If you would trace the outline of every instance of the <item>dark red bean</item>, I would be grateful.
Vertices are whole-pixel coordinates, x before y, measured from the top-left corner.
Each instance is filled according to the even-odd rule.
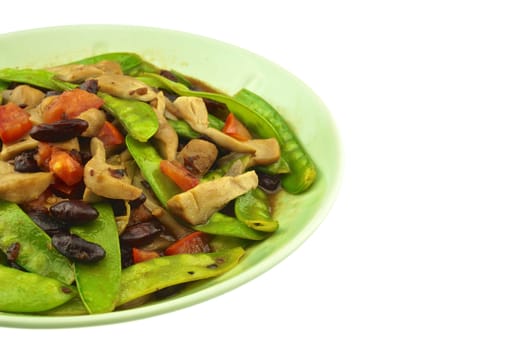
[[[98,81],[94,79],[88,79],[81,84],[79,85],[79,89],[81,89],[91,93],[95,94],[97,93],[99,89],[98,85]]]
[[[34,156],[36,153],[35,149],[29,151],[25,151],[21,153],[14,158],[14,167],[15,171],[20,172],[29,173],[41,171]]]
[[[50,212],[52,216],[56,218],[65,222],[73,224],[80,223],[85,223],[93,220],[97,218],[99,214],[95,208],[89,204],[80,200],[69,200],[60,202],[50,207]]]
[[[164,231],[164,227],[159,222],[155,221],[148,221],[128,226],[120,236],[120,241],[124,244],[134,247],[142,246],[150,243]]]
[[[146,201],[146,196],[144,193],[140,193],[142,194],[137,198],[133,200],[130,201],[129,204],[132,209],[138,208],[141,205]]]
[[[33,126],[29,133],[31,137],[39,141],[46,142],[61,142],[66,141],[81,135],[89,126],[88,122],[82,119],[75,118],[71,119],[60,120],[49,124],[45,123]]]
[[[257,172],[258,178],[258,186],[262,189],[268,192],[274,192],[278,190],[281,182],[280,177],[281,176],[275,175],[271,175],[263,173]]]
[[[26,213],[33,221],[37,225],[50,236],[57,234],[64,233],[69,233],[69,229],[67,225],[63,222],[51,216],[47,212],[33,210]]]
[[[74,234],[57,234],[52,237],[52,244],[58,252],[75,262],[94,263],[102,260],[105,256],[105,250],[99,245],[95,243],[89,242]]]

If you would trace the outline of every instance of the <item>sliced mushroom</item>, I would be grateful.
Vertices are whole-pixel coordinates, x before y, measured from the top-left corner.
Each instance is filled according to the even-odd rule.
[[[27,202],[38,198],[49,186],[53,181],[53,174],[49,172],[21,173],[15,172],[14,167],[6,162],[0,162],[0,171],[2,178],[0,182],[0,197],[1,199],[17,203]]]
[[[104,125],[106,119],[106,115],[101,109],[92,108],[83,112],[75,118],[83,119],[88,122],[89,126],[80,136],[87,137],[92,137],[97,136]]]
[[[6,161],[12,159],[17,155],[25,151],[37,148],[38,144],[38,141],[28,136],[13,143],[5,144],[2,145],[2,149],[0,152],[0,160]]]
[[[195,187],[187,191],[174,195],[167,203],[169,210],[189,223],[195,225],[204,223],[216,212],[222,208],[229,202],[239,196],[257,187],[258,183],[258,177],[254,171],[250,171],[234,177],[226,176],[210,181],[201,183]]]
[[[156,98],[156,93],[150,86],[130,76],[117,74],[104,74],[96,78],[99,87],[99,91],[101,91],[117,97],[128,99],[134,99],[148,102]]]
[[[103,60],[93,65],[103,71],[104,73],[109,74],[118,74],[122,75],[123,74],[121,66],[118,62],[114,61],[107,60]]]
[[[12,102],[20,106],[23,106],[28,108],[32,108],[40,104],[45,97],[45,94],[41,91],[37,89],[27,85],[19,85],[4,95],[4,99],[8,102]]]
[[[218,152],[217,147],[212,143],[208,141],[199,139],[192,139],[183,147],[176,157],[178,161],[191,171],[195,176],[202,177],[211,168],[217,158]]]
[[[256,139],[245,141],[240,141],[226,134],[221,131],[208,126],[208,113],[205,104],[201,98],[181,96],[176,99],[173,103],[173,110],[177,116],[183,119],[196,131],[207,136],[217,144],[225,148],[234,152],[245,153],[250,153],[254,155],[253,164],[258,165],[270,164],[276,162],[280,156],[280,148],[278,143],[275,138],[263,139]]]
[[[92,158],[86,164],[84,170],[84,180],[86,187],[98,195],[103,197],[115,199],[132,200],[137,198],[142,194],[142,190],[132,185],[130,180],[126,175],[125,168],[121,166],[111,165],[106,163],[106,154],[103,143],[100,139],[93,137],[90,144]]]
[[[178,146],[178,136],[175,130],[170,125],[164,115],[166,106],[164,94],[160,91],[151,103],[153,105],[159,124],[158,130],[153,138],[158,150],[163,158],[170,161],[175,160]]]
[[[56,78],[63,81],[70,82],[81,82],[87,79],[102,75],[104,72],[102,69],[94,65],[74,64],[69,64],[60,66],[48,68],[46,70],[54,73]]]

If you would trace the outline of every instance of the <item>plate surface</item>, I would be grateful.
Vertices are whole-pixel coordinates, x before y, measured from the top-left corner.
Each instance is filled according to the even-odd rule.
[[[215,297],[247,282],[271,268],[290,254],[312,234],[327,214],[336,196],[340,181],[341,167],[340,143],[337,130],[328,110],[314,92],[300,80],[277,65],[246,50],[216,40],[181,32],[145,27],[98,25],[85,25],[44,28],[0,35],[0,47],[2,51],[0,67],[30,67],[37,68],[64,63],[100,53],[115,51],[126,51],[135,52],[162,68],[171,68],[208,83],[212,86],[229,94],[234,94],[243,86],[262,96],[284,115],[317,165],[318,177],[313,187],[304,194],[295,196],[286,194],[279,197],[277,203],[277,217],[281,228],[269,238],[251,247],[238,266],[220,277],[198,283],[184,292],[165,300],[133,309],[97,315],[54,317],[0,313],[0,326],[42,328],[74,327],[115,323],[148,317],[180,309]]]

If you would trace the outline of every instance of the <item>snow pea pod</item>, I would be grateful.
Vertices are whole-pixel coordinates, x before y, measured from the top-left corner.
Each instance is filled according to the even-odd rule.
[[[216,235],[235,237],[252,240],[262,240],[268,236],[251,228],[236,218],[217,212],[215,212],[206,223],[193,226],[194,230]]]
[[[152,259],[147,261],[135,264],[123,270],[122,274],[120,294],[117,305],[121,305],[145,295],[149,294],[163,288],[183,283],[214,277],[224,273],[234,267],[245,253],[244,249],[240,247],[235,248],[212,253],[186,254],[180,254]]]
[[[255,230],[265,232],[273,232],[277,230],[279,225],[277,221],[273,219],[270,210],[269,202],[266,193],[262,190],[258,188],[250,191],[235,199],[235,214],[238,220],[244,223],[249,227]]]
[[[156,114],[152,107],[147,103],[135,100],[128,100],[117,98],[105,93],[99,92],[98,96],[104,100],[103,108],[116,117],[131,136],[136,139],[142,142],[145,142],[153,136],[158,130],[159,124]]]
[[[3,81],[0,80],[0,104],[2,104],[3,100],[3,96],[2,92],[8,88],[9,86],[9,82]]]
[[[193,130],[187,122],[183,120],[175,120],[169,119],[168,122],[174,129],[178,134],[180,136],[190,139],[201,137],[199,133]],[[224,122],[220,119],[216,117],[211,114],[208,115],[209,126],[216,129],[220,130],[224,127]]]
[[[161,157],[153,145],[146,142],[140,142],[127,134],[126,139],[126,143],[128,150],[137,164],[142,174],[163,206],[165,207],[168,200],[174,195],[181,192],[174,182],[161,172],[160,167]]]
[[[27,270],[48,277],[55,279],[66,284],[71,284],[74,279],[74,274],[73,267],[69,260],[55,250],[52,246],[50,237],[27,216],[18,205],[7,201],[0,200],[0,249],[6,251],[15,244],[19,244],[19,252],[15,262]]]
[[[0,297],[0,311],[7,312],[39,312],[51,309],[63,304],[70,300],[77,294],[74,287],[62,283],[54,279],[42,276],[36,273],[26,272],[0,265]]]
[[[97,263],[91,264],[75,263],[75,274],[76,282],[80,296],[85,306],[89,313],[98,313],[109,312],[114,309],[120,286],[121,270],[121,262],[119,240],[118,232],[112,208],[109,203],[98,203],[93,205],[100,215],[96,219],[84,225],[75,226],[71,227],[71,232],[90,242],[96,243],[103,247],[106,253],[105,257]]]
[[[282,156],[287,162],[290,168],[290,173],[283,176],[282,183],[282,187],[287,191],[291,193],[300,193],[306,190],[312,185],[316,178],[317,171],[314,163],[285,120],[278,111],[262,98],[254,93],[246,89],[242,89],[233,97],[238,101],[248,107],[269,124],[270,128],[265,128],[253,129],[263,137],[275,137],[279,143],[282,151]],[[244,114],[237,117],[244,123],[250,126],[250,122]],[[268,134],[271,130],[273,134]]]
[[[77,85],[66,82],[64,82],[54,78],[54,73],[45,70],[35,69],[25,69],[5,68],[0,70],[0,80],[2,81],[22,83],[31,85],[50,90],[62,91],[74,89]]]

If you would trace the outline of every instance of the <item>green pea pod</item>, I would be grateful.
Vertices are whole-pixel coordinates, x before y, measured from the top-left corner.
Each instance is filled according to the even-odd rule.
[[[8,88],[9,86],[9,82],[3,81],[0,80],[0,104],[4,103],[3,102],[3,96],[2,92]]]
[[[63,304],[55,308],[47,310],[40,314],[51,316],[71,316],[84,315],[89,314],[81,298],[77,295],[70,300]]]
[[[290,172],[290,168],[288,163],[285,161],[283,157],[279,157],[281,158],[276,162],[268,165],[262,166],[257,166],[256,169],[257,171],[272,175],[286,174]]]
[[[273,220],[270,210],[269,202],[266,194],[263,190],[256,188],[235,199],[235,214],[238,220],[244,223],[249,227],[255,230],[265,232],[275,232],[278,228],[278,221]]]
[[[0,311],[7,312],[38,312],[51,309],[65,303],[71,299],[77,294],[74,287],[64,284],[54,279],[42,276],[36,273],[26,272],[0,265],[0,281],[4,281],[0,285]]]
[[[251,129],[256,131],[263,137],[275,137],[281,146],[282,156],[287,162],[290,168],[290,172],[282,178],[282,187],[287,191],[291,193],[300,193],[306,190],[312,185],[316,178],[317,171],[314,163],[283,117],[268,103],[264,99],[252,92],[246,89],[241,89],[234,97],[235,99],[249,108],[262,118],[259,124],[263,124],[263,119],[270,126],[267,128]],[[247,115],[236,115],[242,122],[251,127],[251,121],[247,119]]]
[[[84,225],[71,227],[71,232],[90,242],[98,244],[105,250],[106,254],[102,260],[96,263],[89,264],[75,263],[75,274],[78,291],[85,306],[89,313],[100,313],[109,312],[114,309],[120,285],[121,271],[121,262],[119,240],[118,232],[111,205],[107,203],[98,203],[93,205],[100,215],[94,220]]]
[[[128,135],[126,137],[126,143],[128,150],[137,164],[143,176],[150,186],[162,205],[166,207],[167,201],[174,195],[180,192],[180,190],[175,183],[162,173],[160,169],[160,163],[162,159],[154,146],[149,143],[144,142],[140,142]]]
[[[152,64],[146,61],[137,54],[133,53],[123,52],[111,52],[89,57],[73,62],[71,64],[94,64],[98,63],[102,61],[113,61],[119,63],[124,74],[129,75],[135,75],[139,73],[145,72],[158,73],[159,69]]]
[[[236,237],[223,236],[217,235],[213,235],[209,241],[209,245],[213,251],[218,252],[224,250],[240,247],[245,248],[249,246],[253,241],[240,238]]]
[[[73,89],[77,87],[77,85],[66,82],[64,82],[54,78],[54,73],[45,70],[35,69],[23,69],[5,68],[0,70],[0,81],[14,82],[32,85],[49,90],[64,91]]]
[[[178,135],[190,139],[201,137],[199,133],[193,130],[187,122],[183,120],[172,120],[168,120],[170,125],[174,128]],[[216,129],[220,130],[224,127],[224,122],[220,119],[210,114],[208,116],[209,126]]]
[[[98,96],[104,100],[103,108],[116,117],[130,135],[134,138],[142,142],[145,142],[157,132],[159,125],[157,117],[152,107],[148,104],[144,102],[135,100],[128,100],[117,98],[105,93],[99,92]]]
[[[252,229],[236,218],[222,214],[223,213],[215,212],[206,223],[193,226],[195,230],[215,235],[220,235],[232,237],[235,237],[252,240],[261,240],[267,237],[267,235]]]
[[[18,243],[19,247],[19,251],[16,262],[27,270],[59,281],[66,284],[71,284],[74,279],[74,274],[73,267],[69,260],[55,250],[52,245],[50,237],[27,216],[17,204],[0,200],[0,249],[5,251],[14,245]]]
[[[117,305],[121,305],[163,288],[183,283],[214,277],[225,273],[236,265],[245,252],[243,248],[238,247],[232,249],[211,253],[187,254],[181,254],[157,258],[135,264],[123,270],[121,282],[121,288]]]

